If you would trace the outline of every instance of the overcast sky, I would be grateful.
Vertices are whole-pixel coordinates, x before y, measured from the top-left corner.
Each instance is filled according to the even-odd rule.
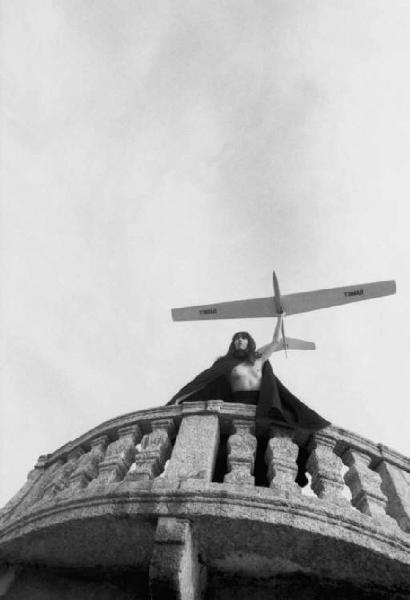
[[[226,350],[233,331],[249,329],[260,346],[270,340],[275,320],[263,319],[173,324],[170,307],[271,295],[273,268],[285,293],[396,278],[397,296],[287,318],[287,334],[316,342],[317,351],[275,355],[272,361],[276,374],[299,398],[335,424],[410,455],[408,381],[410,330],[409,210],[410,170],[410,5],[407,1],[355,0],[236,1],[5,0],[1,1],[1,198],[2,206],[1,301],[1,335],[4,357],[2,373],[0,505],[4,504],[21,485],[40,454],[49,452],[107,419],[135,410],[162,405],[184,384]]]

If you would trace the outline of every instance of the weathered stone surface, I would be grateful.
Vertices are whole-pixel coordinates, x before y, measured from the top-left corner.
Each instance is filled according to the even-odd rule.
[[[349,449],[343,454],[343,458],[349,467],[349,469],[345,475],[345,480],[352,493],[352,504],[359,510],[364,513],[387,521],[386,509],[387,499],[381,489],[381,480],[379,474],[369,468],[371,457],[364,453],[357,450]]]
[[[209,578],[206,600],[331,600],[408,600],[408,594],[399,592],[392,594],[391,590],[380,586],[368,585],[364,587],[358,587],[348,582],[337,582],[305,573],[295,574],[286,574],[272,578],[266,585],[251,578],[232,576],[228,577],[218,573],[214,573]]]
[[[17,566],[0,566],[0,598],[4,598],[10,590],[15,582],[19,569]]]
[[[14,518],[39,501],[43,496],[45,491],[52,480],[54,479],[55,475],[60,469],[63,463],[63,459],[59,459],[54,463],[45,468],[43,461],[30,472],[26,483],[23,487],[4,508],[0,516],[2,520],[6,520],[12,517]]]
[[[107,421],[97,426],[86,433],[60,447],[54,452],[46,457],[46,466],[60,457],[64,459],[70,451],[79,446],[83,447],[87,447],[93,439],[106,434],[110,437],[113,432],[117,432],[121,428],[136,424],[139,425],[143,422],[153,422],[159,419],[171,419],[173,422],[181,413],[181,406],[160,406],[123,415]],[[143,433],[146,433],[145,428]]]
[[[152,600],[200,600],[205,588],[206,570],[199,560],[198,550],[193,529],[190,521],[171,517],[161,517],[158,522],[154,550],[149,570],[150,588]]]
[[[162,471],[166,462],[170,455],[172,447],[170,438],[174,431],[174,424],[172,419],[159,419],[152,422],[152,432],[144,436],[141,442],[141,451],[136,455],[134,468],[126,475],[126,481],[141,481],[153,479],[159,475]]]
[[[29,497],[29,495],[33,496],[33,492],[35,489],[42,490],[44,486],[39,485],[40,481],[43,477],[47,466],[47,455],[41,455],[38,459],[36,464],[32,470],[28,473],[26,481],[22,487],[6,504],[0,511],[0,521],[1,518],[11,514],[19,506],[21,507],[22,503]]]
[[[230,436],[227,443],[228,453],[227,461],[228,465],[228,472],[224,478],[225,483],[248,485],[254,485],[255,479],[253,476],[257,442],[254,432],[255,429],[254,424],[242,419],[233,419],[234,434]]]
[[[406,532],[410,532],[410,473],[407,472],[383,460],[378,464],[377,471],[381,475],[382,483],[382,490],[388,499],[387,510],[388,514],[395,519],[401,528]]]
[[[178,479],[203,479],[211,482],[213,473],[219,441],[219,420],[216,414],[186,415],[182,421],[174,448],[164,477],[169,480]]]
[[[103,459],[108,440],[108,436],[101,436],[91,441],[91,448],[89,452],[81,456],[75,469],[70,477],[68,489],[71,494],[77,489],[81,489],[87,486],[98,474],[98,465]]]
[[[40,486],[38,485],[44,474],[44,469],[35,469],[30,470],[25,483],[15,496],[0,510],[0,521],[6,519],[19,509],[24,508],[24,504],[33,502],[36,494],[38,498],[38,490]]]
[[[335,439],[325,432],[317,432],[314,436],[310,446],[311,452],[307,464],[307,468],[312,476],[311,486],[313,490],[320,498],[331,502],[347,504],[347,500],[342,495],[344,484],[341,474],[341,470],[343,465],[342,460],[334,453],[335,443]]]
[[[3,594],[1,585],[2,579],[0,575],[0,599],[5,600],[97,600],[145,600],[149,600],[147,585],[141,577],[134,582],[126,572],[122,577],[113,577],[106,573],[90,574],[77,571],[73,572],[54,569],[48,569],[44,567],[14,568],[16,575],[6,591]]]
[[[67,488],[69,484],[70,478],[77,466],[80,458],[84,453],[83,449],[81,447],[77,447],[70,452],[67,458],[67,462],[63,463],[57,470],[50,483],[46,486],[44,494],[44,500],[51,497]]]
[[[322,580],[327,579],[332,590],[371,589],[375,600],[380,590],[389,600],[410,597],[410,537],[407,533],[409,464],[406,458],[357,436],[329,427],[316,438],[309,464],[319,498],[302,496],[295,483],[297,446],[291,432],[280,427],[274,432],[266,451],[271,488],[244,484],[252,474],[252,459],[255,440],[252,433],[254,407],[226,406],[218,400],[137,413],[110,422],[81,437],[87,449],[93,440],[97,449],[79,457],[80,444],[75,441],[43,459],[32,476],[36,482],[18,495],[17,508],[0,525],[0,560],[23,565],[32,563],[69,569],[87,568],[104,578],[111,569],[144,574],[147,588],[150,562],[154,593],[191,594],[188,581],[201,581],[202,561],[206,563],[209,572],[238,583],[236,597],[240,597],[239,590],[254,591],[257,599],[284,595],[287,588],[277,583],[287,577],[304,580],[322,592]],[[237,428],[228,448],[228,459],[235,482],[211,482],[220,426],[226,436]],[[357,489],[356,498],[364,513],[334,501],[340,491],[340,482],[335,475],[340,466],[331,439],[336,441],[336,451],[350,466],[351,487]],[[128,428],[137,425],[144,434],[139,455],[142,479],[138,481],[121,477],[134,453],[136,439]],[[158,476],[171,449],[172,428],[183,419],[170,463],[172,477]],[[64,598],[61,586],[50,595],[43,588],[41,600]],[[107,435],[107,441],[96,442],[96,430]],[[79,587],[74,600],[89,599]],[[386,501],[388,513],[400,523],[402,530],[392,518],[383,518]],[[66,487],[76,477],[86,485]],[[17,600],[37,600],[35,596],[20,595]],[[99,598],[104,598],[105,589],[94,587]],[[158,561],[168,553],[172,556],[172,562]],[[139,588],[135,588],[133,597],[139,598]],[[306,587],[308,595],[317,589]],[[164,524],[156,533],[156,523]],[[39,500],[46,490],[44,502]],[[67,467],[72,458],[75,464]]]
[[[91,482],[90,489],[104,484],[122,480],[126,474],[134,459],[136,454],[136,444],[141,438],[141,432],[137,424],[119,429],[119,438],[108,446],[103,460],[100,464],[98,477]]]
[[[298,495],[301,493],[301,488],[294,482],[297,474],[297,466],[298,446],[293,442],[294,430],[285,427],[273,426],[270,431],[270,438],[267,447],[265,457],[268,467],[268,478],[270,483],[270,487],[278,493],[289,495],[289,494]]]

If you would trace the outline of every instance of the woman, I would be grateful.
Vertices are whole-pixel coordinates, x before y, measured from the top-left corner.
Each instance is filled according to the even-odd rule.
[[[331,424],[308,407],[291,393],[274,374],[269,361],[271,355],[281,343],[280,337],[283,315],[279,315],[272,341],[257,350],[255,342],[248,332],[239,332],[234,334],[227,353],[216,360],[210,368],[202,372],[184,387],[172,398],[168,404],[179,404],[183,402],[214,399],[221,399],[227,402],[237,402],[256,405],[256,421],[278,421],[291,427],[311,431],[317,431]]]

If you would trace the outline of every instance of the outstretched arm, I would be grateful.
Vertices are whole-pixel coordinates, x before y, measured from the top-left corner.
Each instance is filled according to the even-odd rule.
[[[281,331],[284,313],[281,313],[278,317],[273,336],[272,340],[270,343],[263,346],[256,351],[261,355],[262,363],[269,359],[274,350],[279,346],[280,342]]]

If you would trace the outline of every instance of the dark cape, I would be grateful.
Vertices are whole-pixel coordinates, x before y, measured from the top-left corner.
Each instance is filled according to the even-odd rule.
[[[262,381],[256,411],[256,421],[279,421],[286,425],[295,429],[300,429],[313,432],[327,427],[330,423],[303,403],[286,388],[274,374],[270,362],[266,361],[263,366],[262,373]],[[178,392],[167,404],[169,405],[202,400],[218,399],[228,402],[232,402],[232,394],[229,379],[229,375],[233,368],[241,362],[238,358],[226,356],[218,359],[210,368],[202,372]]]

